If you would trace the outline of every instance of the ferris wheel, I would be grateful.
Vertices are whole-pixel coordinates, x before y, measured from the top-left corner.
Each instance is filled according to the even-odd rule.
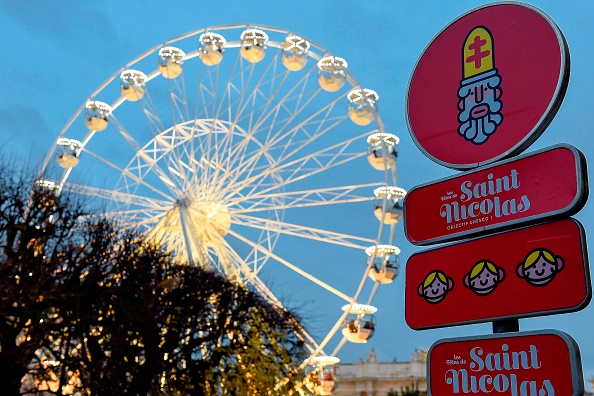
[[[317,394],[330,394],[333,383],[325,368],[338,362],[337,354],[347,342],[364,343],[373,335],[375,326],[373,300],[380,285],[390,283],[398,274],[398,249],[394,244],[396,223],[401,219],[404,190],[396,186],[396,165],[398,137],[387,132],[377,112],[378,93],[360,86],[348,69],[347,60],[331,54],[312,41],[285,30],[265,26],[235,25],[214,27],[193,31],[154,47],[126,64],[97,88],[72,116],[46,157],[37,183],[47,189],[81,194],[127,228],[145,233],[147,238],[161,243],[184,264],[209,268],[234,281],[247,284],[276,306],[283,309],[283,296],[289,295],[295,304],[319,304],[329,311],[330,324],[322,331],[310,331],[306,320],[299,335],[312,353],[302,366],[312,365],[319,380],[310,380],[308,388]],[[313,302],[310,294],[328,295]]]

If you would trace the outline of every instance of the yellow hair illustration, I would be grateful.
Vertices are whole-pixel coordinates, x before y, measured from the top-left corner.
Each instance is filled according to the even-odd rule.
[[[446,277],[444,273],[438,270],[435,270],[428,274],[424,281],[423,286],[425,288],[432,284],[434,281],[436,277],[442,282],[447,285],[448,283],[447,277]]]
[[[523,268],[526,269],[530,267],[536,263],[541,257],[547,262],[551,264],[555,264],[556,262],[554,255],[549,250],[542,248],[544,249],[537,249],[531,252],[526,258],[523,264]]]
[[[488,271],[495,275],[498,275],[498,270],[496,266],[491,262],[487,260],[483,260],[475,264],[472,268],[470,274],[470,280],[471,280],[477,277],[485,268],[486,267]]]

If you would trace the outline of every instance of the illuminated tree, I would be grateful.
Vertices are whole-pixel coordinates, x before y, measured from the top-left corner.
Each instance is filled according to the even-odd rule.
[[[299,378],[294,369],[305,357],[303,344],[295,335],[295,319],[285,311],[269,305],[258,295],[213,273],[200,268],[177,266],[171,257],[134,234],[123,232],[106,220],[91,216],[46,185],[32,186],[24,177],[12,177],[13,172],[5,167],[0,172],[0,377],[3,384],[3,394],[157,395],[288,394]],[[274,389],[282,378],[288,379],[281,388]]]
[[[400,393],[397,392],[392,389],[389,393],[388,391],[388,396],[426,396],[428,392],[419,390],[418,385],[415,381],[412,386],[408,386],[401,387]]]

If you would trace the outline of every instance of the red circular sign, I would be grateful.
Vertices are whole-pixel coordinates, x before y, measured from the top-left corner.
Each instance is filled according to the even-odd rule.
[[[426,48],[416,64],[409,83],[406,101],[407,122],[413,140],[425,155],[436,162],[455,169],[469,169],[517,154],[533,143],[551,122],[563,99],[569,79],[569,50],[562,33],[552,20],[540,10],[528,5],[516,3],[496,3],[472,10],[446,26]]]

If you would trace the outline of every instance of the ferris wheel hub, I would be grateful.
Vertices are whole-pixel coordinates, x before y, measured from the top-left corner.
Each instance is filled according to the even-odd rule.
[[[184,208],[187,212],[193,227],[201,234],[207,236],[206,239],[212,243],[213,239],[213,231],[216,231],[222,238],[228,233],[231,227],[231,215],[227,206],[219,202],[211,202],[197,201],[187,197],[177,200],[176,205],[181,217],[183,212],[180,208]]]

